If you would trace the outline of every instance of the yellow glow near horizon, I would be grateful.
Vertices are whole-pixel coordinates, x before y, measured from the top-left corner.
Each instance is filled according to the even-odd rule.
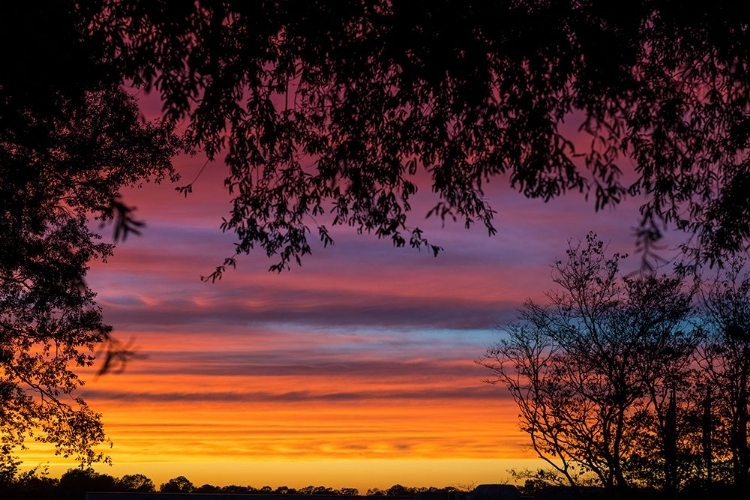
[[[91,379],[86,386],[88,404],[102,414],[107,434],[114,446],[101,449],[113,458],[114,466],[97,465],[95,470],[116,476],[141,472],[158,484],[181,474],[197,484],[305,487],[309,486],[356,487],[363,493],[371,487],[386,488],[398,483],[410,486],[451,486],[510,481],[509,468],[539,465],[527,448],[527,437],[518,430],[515,404],[497,388],[480,383],[476,365],[469,361],[442,361],[429,369],[445,370],[452,374],[444,378],[428,377],[420,372],[383,374],[379,377],[357,373],[277,375],[179,373],[179,363],[159,354],[162,344],[150,339],[145,348],[158,354],[135,363],[123,373]],[[49,449],[33,445],[23,456],[25,468],[48,463],[53,476],[75,466],[75,462],[53,459]],[[204,337],[194,349],[206,349]],[[182,345],[182,353],[194,348]]]
[[[258,488],[263,486],[300,488],[311,485],[337,488],[350,487],[357,488],[362,495],[372,488],[386,489],[395,484],[417,487],[455,487],[468,490],[479,484],[496,483],[514,483],[510,470],[536,469],[545,466],[544,462],[538,459],[435,459],[413,460],[404,459],[332,460],[290,460],[283,461],[255,461],[241,460],[222,462],[158,462],[116,463],[112,466],[100,465],[94,466],[98,472],[120,477],[126,474],[144,474],[153,480],[156,487],[170,479],[180,475],[187,477],[196,487],[205,484],[221,486],[232,485],[251,486]],[[73,465],[50,461],[49,470],[51,476],[58,477]]]

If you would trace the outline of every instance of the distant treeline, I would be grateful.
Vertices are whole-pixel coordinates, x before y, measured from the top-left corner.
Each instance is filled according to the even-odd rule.
[[[334,488],[323,486],[308,486],[301,488],[263,486],[259,488],[238,485],[218,486],[207,484],[197,486],[184,476],[177,476],[158,486],[144,474],[132,474],[119,477],[99,473],[90,468],[69,469],[59,479],[50,477],[46,470],[35,469],[11,476],[5,471],[0,471],[0,500],[85,500],[88,492],[109,493],[176,493],[254,495],[268,499],[267,495],[286,495],[293,498],[299,495],[308,495],[328,500],[333,496],[351,497],[361,495],[357,488]],[[529,477],[533,471],[510,471],[515,480],[521,482],[526,475],[525,483],[516,486],[498,485],[481,485],[474,489],[472,485],[457,487],[409,487],[397,484],[386,489],[370,488],[363,494],[370,497],[413,497],[417,500],[493,500],[516,499],[559,500],[612,500],[612,492],[603,487],[583,486],[574,488],[563,486],[550,475],[546,478],[541,477],[542,471],[536,471],[533,479]],[[735,495],[731,483],[713,483],[710,488],[698,487],[697,483],[674,494],[647,487],[631,489],[628,498],[643,500],[695,500],[740,498]]]
[[[24,473],[13,471],[0,472],[0,493],[3,500],[53,500],[63,499],[67,500],[84,499],[86,492],[124,492],[205,493],[256,494],[358,496],[361,492],[356,488],[342,488],[338,489],[322,486],[308,486],[296,489],[285,486],[274,488],[267,486],[259,488],[238,485],[218,486],[207,484],[197,486],[184,476],[175,477],[158,486],[148,477],[142,474],[131,474],[120,477],[99,473],[90,468],[77,468],[69,470],[58,479],[50,477],[45,470],[34,469]],[[442,491],[460,491],[460,488],[408,487],[397,484],[385,489],[371,488],[366,491],[366,496],[403,496]]]

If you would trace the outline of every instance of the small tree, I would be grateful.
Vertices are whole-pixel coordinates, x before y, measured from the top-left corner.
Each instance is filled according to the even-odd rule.
[[[552,279],[560,288],[547,294],[550,304],[545,307],[528,301],[522,309],[520,321],[505,328],[506,337],[488,351],[481,363],[491,369],[496,377],[489,382],[505,384],[518,405],[522,430],[528,433],[535,452],[574,486],[592,482],[622,492],[650,476],[658,478],[673,492],[678,481],[677,396],[695,344],[692,331],[685,328],[691,300],[680,279],[663,277],[621,277],[619,271],[620,255],[605,256],[606,246],[590,233],[585,242],[569,246],[567,261],[557,261]]]
[[[37,500],[59,498],[58,487],[59,480],[49,477],[49,472],[47,468],[37,467],[20,474],[17,469],[8,469],[0,471],[0,491],[3,495],[3,500],[23,500],[32,499]]]
[[[159,491],[163,493],[192,493],[195,489],[193,483],[183,476],[178,476],[160,485]]]
[[[129,492],[155,492],[155,487],[153,481],[143,474],[133,474],[129,475],[124,475],[116,481],[116,486],[118,491]]]
[[[90,491],[109,492],[117,491],[116,480],[110,475],[98,473],[90,468],[78,468],[69,470],[61,476],[58,486],[59,493],[74,493],[83,494]]]

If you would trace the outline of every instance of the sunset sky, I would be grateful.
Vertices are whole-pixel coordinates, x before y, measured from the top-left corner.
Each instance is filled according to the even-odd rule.
[[[143,472],[158,484],[180,474],[196,483],[286,486],[324,485],[334,487],[385,488],[397,483],[412,486],[457,486],[509,480],[508,468],[536,466],[518,427],[516,408],[503,388],[482,383],[490,373],[474,363],[499,336],[498,326],[511,321],[525,298],[543,299],[543,292],[551,287],[550,266],[556,257],[563,257],[568,240],[595,230],[615,250],[633,252],[632,227],[637,224],[637,202],[598,214],[581,196],[574,194],[548,204],[528,199],[510,190],[504,178],[489,183],[487,195],[495,207],[497,235],[489,238],[483,226],[466,230],[462,224],[422,218],[434,200],[424,184],[413,206],[412,223],[425,230],[428,239],[446,250],[436,258],[424,251],[392,248],[391,242],[357,234],[350,227],[331,229],[336,245],[326,249],[317,244],[301,266],[279,274],[266,271],[275,261],[259,253],[238,260],[239,266],[213,285],[199,280],[233,252],[233,236],[219,232],[221,217],[229,213],[229,198],[223,187],[224,168],[219,162],[209,165],[195,183],[194,193],[185,200],[169,182],[123,193],[126,202],[138,206],[137,216],[148,224],[141,235],[119,244],[111,260],[93,264],[88,280],[119,340],[132,343],[140,355],[123,373],[89,378],[82,395],[102,416],[113,445],[109,452],[115,466],[98,465],[96,470],[117,476]],[[34,449],[24,457],[26,468],[49,462],[54,476],[74,465]],[[181,157],[175,161],[184,185],[195,177],[206,159]],[[108,239],[112,228],[102,229]]]

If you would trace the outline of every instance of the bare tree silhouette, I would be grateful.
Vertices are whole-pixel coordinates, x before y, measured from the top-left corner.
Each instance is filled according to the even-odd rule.
[[[738,257],[708,284],[702,303],[704,311],[706,338],[696,356],[705,376],[707,388],[716,388],[707,395],[709,402],[706,416],[708,433],[712,432],[716,435],[708,440],[707,458],[709,465],[714,458],[729,457],[736,498],[749,498],[748,475],[750,471],[750,448],[748,442],[748,407],[750,399],[750,275],[744,268],[746,260]]]
[[[555,263],[553,278],[558,288],[548,293],[549,306],[527,302],[521,310],[520,320],[504,329],[502,339],[479,363],[493,370],[494,378],[490,382],[505,385],[519,406],[521,428],[529,434],[534,451],[574,486],[596,482],[625,499],[630,486],[658,486],[673,496],[687,472],[680,464],[681,455],[692,451],[681,449],[682,437],[677,419],[683,419],[688,406],[682,398],[689,380],[690,362],[698,340],[694,329],[686,328],[691,308],[691,295],[680,278],[647,276],[621,277],[619,269],[620,255],[607,256],[603,242],[590,233],[585,241],[570,245],[566,260]]]

